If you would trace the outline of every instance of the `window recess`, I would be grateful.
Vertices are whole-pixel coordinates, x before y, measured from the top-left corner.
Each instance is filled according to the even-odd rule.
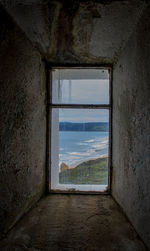
[[[51,76],[49,105],[49,111],[50,117],[49,121],[50,137],[49,149],[50,155],[49,168],[50,172],[49,187],[50,191],[77,192],[106,192],[109,188],[111,146],[110,142],[111,134],[110,130],[111,126],[110,122],[111,114],[110,81],[110,69],[106,68],[99,68],[95,69],[91,68],[52,68],[50,72]]]

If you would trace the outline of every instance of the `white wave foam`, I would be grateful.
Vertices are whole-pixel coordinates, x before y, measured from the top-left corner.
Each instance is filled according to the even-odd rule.
[[[85,146],[89,144],[85,143],[77,143],[77,145],[82,145],[80,146],[84,145]]]
[[[78,156],[88,156],[95,151],[91,149],[85,152],[68,152],[69,155]]]
[[[108,148],[108,137],[104,137],[106,138],[101,138],[101,141],[98,141],[93,144],[92,143],[92,147],[96,149],[97,151],[99,149],[100,150]]]
[[[109,144],[100,144],[102,143],[98,144],[100,143],[96,143],[91,146],[96,150],[99,150],[106,149],[108,145]]]
[[[83,142],[87,143],[91,143],[95,141],[94,139],[91,139]]]
[[[108,156],[108,136],[103,136],[105,137],[99,137],[83,141],[78,141],[76,144],[76,148],[73,149],[77,150],[76,149],[79,151],[65,152],[64,154],[59,154],[59,163],[61,164],[62,162],[66,163],[69,167],[72,167],[77,165],[83,162],[88,160],[97,158],[106,157]],[[83,150],[81,151],[80,152],[80,147]],[[82,151],[85,149],[85,152]],[[60,150],[62,149],[61,147]],[[78,148],[77,146],[78,144]]]

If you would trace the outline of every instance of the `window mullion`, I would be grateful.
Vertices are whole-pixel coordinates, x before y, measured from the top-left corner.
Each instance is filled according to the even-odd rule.
[[[73,104],[49,104],[50,107],[55,108],[66,108],[81,109],[111,109],[111,105],[104,105],[106,104],[102,105],[104,104],[93,105]]]

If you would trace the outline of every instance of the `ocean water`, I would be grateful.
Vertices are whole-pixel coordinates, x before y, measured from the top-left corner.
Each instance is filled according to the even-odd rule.
[[[59,131],[59,165],[63,162],[69,166],[70,167],[76,166],[76,165],[88,160],[105,156],[108,156],[108,132],[90,132],[84,131],[80,132],[70,131]]]

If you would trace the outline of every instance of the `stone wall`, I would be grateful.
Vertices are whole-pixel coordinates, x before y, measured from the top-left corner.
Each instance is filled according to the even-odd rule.
[[[150,249],[150,171],[149,167],[150,159],[150,69],[150,8],[147,8],[144,13],[136,29],[129,40],[117,64],[114,69],[113,92],[113,174],[112,194],[122,207],[137,231]]]
[[[1,139],[0,170],[0,232],[2,233],[7,232],[24,213],[41,197],[44,192],[45,186],[45,136],[46,132],[45,109],[45,70],[42,63],[40,54],[36,51],[20,29],[14,23],[2,8],[0,6],[0,19],[1,23],[0,36],[0,135]]]

